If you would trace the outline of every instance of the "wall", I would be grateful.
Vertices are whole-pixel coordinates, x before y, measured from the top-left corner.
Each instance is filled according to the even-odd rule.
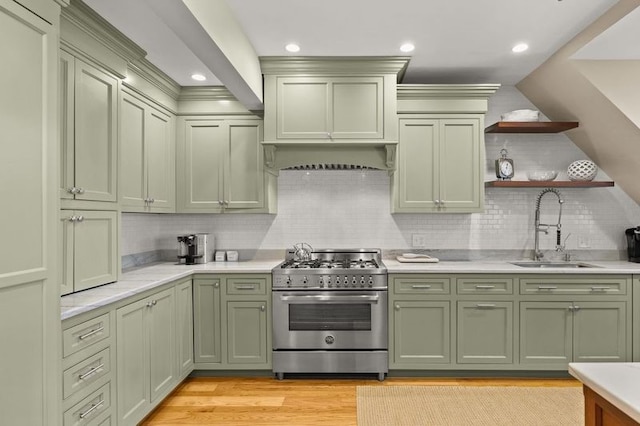
[[[216,237],[216,248],[241,250],[246,259],[255,250],[281,250],[299,242],[306,242],[315,247],[374,247],[389,250],[407,250],[411,248],[413,234],[425,234],[428,243],[425,249],[445,259],[457,259],[510,256],[517,258],[530,255],[533,244],[533,219],[535,200],[541,189],[504,189],[490,188],[486,189],[485,214],[390,214],[390,179],[385,171],[282,171],[278,179],[278,214],[168,215],[123,214],[122,254],[126,255],[162,249],[175,250],[175,236],[182,233],[209,232]],[[618,257],[625,248],[624,229],[640,223],[640,207],[618,188],[560,189],[565,201],[563,209],[563,235],[571,234],[566,245],[581,259]],[[493,163],[501,148],[507,148],[516,168],[516,178],[526,179],[526,170],[539,168],[561,170],[558,179],[566,179],[566,168],[573,160],[588,158],[563,134],[541,135],[498,135],[486,134],[486,180],[495,180]],[[534,107],[514,86],[507,86],[500,89],[490,100],[486,123],[490,124],[500,119],[500,114],[511,110]],[[557,203],[552,195],[546,195],[542,203],[542,222],[553,223],[557,220]],[[552,249],[555,244],[555,233],[541,236],[541,248]],[[609,179],[601,172],[596,179]]]

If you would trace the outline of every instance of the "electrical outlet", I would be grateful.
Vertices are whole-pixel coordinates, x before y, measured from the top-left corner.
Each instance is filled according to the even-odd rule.
[[[582,235],[578,237],[578,248],[590,248],[590,240],[589,236],[583,235]]]
[[[426,248],[427,246],[427,234],[412,234],[412,247],[415,248]]]

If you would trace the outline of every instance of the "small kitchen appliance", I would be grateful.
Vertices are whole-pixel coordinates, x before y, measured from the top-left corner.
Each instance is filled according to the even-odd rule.
[[[272,269],[273,369],[278,379],[282,379],[285,373],[378,373],[378,380],[383,380],[388,370],[388,343],[387,270],[381,260],[381,249],[330,249],[314,250],[307,246],[302,250],[297,246],[287,251],[285,261]]]
[[[640,263],[640,225],[639,227],[626,229],[625,233],[628,245],[628,258],[629,262]]]
[[[188,265],[203,263],[207,263],[212,257],[211,253],[213,248],[213,240],[209,238],[209,234],[203,233],[197,233],[195,234],[187,234],[177,236],[178,246],[178,257],[179,263],[184,263]]]

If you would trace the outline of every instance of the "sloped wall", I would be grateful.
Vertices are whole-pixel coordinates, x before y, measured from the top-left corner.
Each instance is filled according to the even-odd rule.
[[[629,75],[627,71],[616,67],[628,67],[630,63],[621,63],[617,61],[605,61],[595,64],[591,61],[571,59],[572,55],[608,28],[640,5],[637,0],[622,0],[561,49],[542,65],[519,83],[516,86],[536,107],[552,120],[576,120],[580,122],[580,127],[565,133],[569,138],[628,194],[636,203],[640,203],[640,129],[633,113],[628,115],[640,101],[638,97],[633,98],[633,91],[629,90],[626,94],[621,89],[619,80],[617,86],[613,83],[605,84],[603,78],[603,68],[608,68],[613,82],[621,75]],[[632,44],[636,40],[629,40]]]

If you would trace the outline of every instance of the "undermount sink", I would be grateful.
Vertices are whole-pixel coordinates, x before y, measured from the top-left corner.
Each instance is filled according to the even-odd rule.
[[[509,262],[514,265],[525,268],[598,268],[598,266],[580,262],[551,262],[529,261],[524,261],[522,262]]]

